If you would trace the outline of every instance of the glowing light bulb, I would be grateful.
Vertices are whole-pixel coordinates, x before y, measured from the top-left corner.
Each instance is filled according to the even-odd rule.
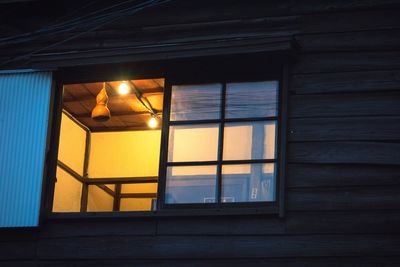
[[[158,123],[158,122],[155,116],[152,116],[150,120],[148,122],[148,126],[151,128],[153,128],[157,127]]]
[[[128,85],[124,80],[119,86],[118,89],[118,93],[122,95],[124,95],[128,94],[130,89]]]

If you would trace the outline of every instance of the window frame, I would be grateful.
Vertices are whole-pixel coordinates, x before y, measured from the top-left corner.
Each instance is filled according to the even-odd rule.
[[[53,219],[88,218],[106,218],[186,216],[242,215],[249,214],[276,214],[284,218],[285,196],[284,198],[286,167],[287,119],[288,105],[288,86],[290,67],[288,61],[278,61],[276,65],[261,70],[256,63],[265,57],[241,60],[247,63],[256,62],[255,67],[245,72],[231,66],[225,70],[219,71],[219,66],[229,66],[222,58],[222,62],[217,58],[207,59],[199,64],[196,60],[188,65],[188,60],[172,64],[166,64],[162,62],[156,67],[154,61],[144,65],[138,64],[125,65],[103,66],[99,69],[95,66],[60,69],[54,72],[52,97],[51,102],[51,116],[49,116],[49,146],[46,159],[46,178],[43,186],[41,211],[40,220]],[[52,211],[57,163],[58,146],[60,131],[63,97],[63,88],[64,84],[81,83],[97,81],[99,77],[106,80],[142,79],[160,77],[165,78],[163,114],[169,115],[162,118],[162,130],[160,151],[159,174],[156,211],[90,212],[56,213]],[[164,205],[165,198],[166,162],[168,155],[168,142],[169,126],[165,120],[169,119],[170,107],[165,99],[170,96],[172,85],[220,82],[227,83],[261,81],[268,81],[273,80],[278,81],[278,106],[276,138],[276,189],[274,202],[224,203],[223,207],[204,208],[204,204],[179,204],[174,207]],[[219,63],[202,77],[198,77],[196,70],[202,69],[206,65],[215,61]],[[240,62],[241,56],[233,61]],[[132,69],[121,74],[128,67]],[[142,72],[135,72],[142,68]],[[86,76],[82,76],[82,71]]]
[[[162,133],[157,204],[157,210],[194,210],[201,209],[211,211],[216,211],[238,209],[248,209],[258,211],[265,213],[277,213],[283,217],[284,199],[284,177],[286,165],[285,159],[285,155],[282,155],[282,149],[286,150],[286,105],[287,99],[286,92],[287,83],[285,79],[286,66],[283,66],[280,72],[272,74],[267,72],[266,74],[248,74],[232,77],[228,74],[221,78],[215,77],[198,77],[187,75],[187,74],[180,77],[166,77],[164,92],[164,100],[162,124]],[[165,197],[167,174],[167,167],[174,166],[196,166],[215,165],[217,169],[216,177],[217,181],[216,188],[218,198],[221,198],[222,180],[222,173],[219,169],[225,164],[258,164],[275,163],[275,201],[244,202],[224,203],[218,201],[214,203],[187,203],[171,204],[165,203]],[[223,160],[223,144],[218,144],[218,155],[216,161],[193,162],[178,162],[174,163],[168,162],[169,134],[170,126],[181,125],[193,125],[210,123],[219,125],[219,141],[224,140],[220,138],[225,133],[222,129],[226,123],[243,122],[261,122],[265,122],[272,121],[276,122],[276,138],[275,159],[231,160]],[[226,90],[227,84],[232,83],[260,82],[263,81],[278,81],[277,96],[277,116],[253,118],[242,118],[226,119],[224,115],[226,102]],[[195,85],[208,84],[216,83],[222,85],[221,94],[221,105],[220,110],[222,116],[218,119],[202,120],[170,121],[171,109],[172,86],[177,85]]]

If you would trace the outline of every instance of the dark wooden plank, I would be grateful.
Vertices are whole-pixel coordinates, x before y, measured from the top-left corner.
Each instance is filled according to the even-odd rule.
[[[395,165],[400,165],[400,143],[394,143],[362,142],[307,142],[303,143],[290,143],[288,147],[289,148],[288,159],[289,163],[315,163],[322,164],[320,163],[333,164],[372,164]]]
[[[17,228],[0,228],[0,242],[11,241],[32,241],[37,239],[38,235],[38,228],[36,228],[32,227],[32,228],[19,227]]]
[[[296,94],[313,94],[349,92],[381,91],[394,90],[400,90],[400,70],[392,70],[390,71],[369,71],[355,72],[333,73],[326,73],[299,75],[292,76],[290,90]]]
[[[400,185],[400,166],[389,166],[363,165],[337,164],[333,165],[327,164],[289,164],[288,167],[287,184],[288,188],[311,187],[329,187],[334,186],[338,187],[343,186],[367,186]]]
[[[345,0],[325,1],[311,0],[306,1],[296,1],[291,4],[291,8],[292,12],[301,13],[313,14],[314,13],[323,13],[323,15],[330,15],[326,12],[335,12],[335,14],[339,13],[346,14],[353,14],[358,11],[367,10],[375,11],[380,9],[397,8],[399,7],[399,2],[392,0],[382,0],[384,1],[374,0],[370,1],[354,0],[347,1]],[[350,12],[344,12],[346,11],[352,11]],[[368,15],[372,16],[370,13]]]
[[[64,238],[47,239],[38,241],[37,255],[38,259],[58,259],[63,260],[86,259],[187,259],[200,258],[204,259],[227,258],[248,258],[252,257],[261,258],[281,257],[344,256],[397,256],[400,249],[400,242],[399,235],[389,234],[391,235],[337,235],[287,236],[237,236],[233,237],[219,236],[193,236],[189,237],[165,236],[146,237],[134,236],[108,236],[100,237]]]
[[[227,266],[232,267],[253,266],[257,267],[261,266],[276,267],[335,267],[339,266],[344,267],[398,267],[400,264],[400,258],[396,257],[374,257],[370,255],[369,257],[344,257],[340,258],[336,257],[326,257],[308,258],[304,257],[292,258],[268,258],[270,259],[260,258],[232,259],[226,259],[222,258],[209,260],[205,259],[171,260],[134,260],[122,260],[114,259],[116,260],[67,261],[38,261],[41,267],[68,267],[75,266],[79,267],[88,266],[95,267],[99,266],[104,267],[112,266],[127,267],[135,266],[136,267],[157,267],[161,266],[170,267],[185,267],[189,266],[194,267],[225,267]],[[33,265],[19,265],[6,263],[5,267],[10,267],[31,266]]]
[[[265,36],[289,36],[298,33],[297,27],[300,23],[297,22],[293,23],[297,18],[292,19],[288,21],[287,17],[276,17],[275,13],[273,17],[261,17],[255,18],[212,21],[209,20],[196,23],[154,24],[146,27],[133,29],[129,26],[129,31],[119,32],[127,25],[138,25],[135,23],[128,23],[125,19],[123,24],[114,26],[112,33],[98,32],[93,33],[96,38],[88,38],[87,35],[83,38],[77,39],[47,51],[53,51],[92,50],[106,47],[111,48],[124,47],[135,44],[137,46],[146,46],[153,42],[155,35],[158,39],[158,44],[160,39],[167,41],[170,44],[189,40],[195,36],[195,42],[204,41],[205,37],[209,39],[216,36],[228,38],[227,37],[243,38],[251,36],[263,34]],[[350,14],[335,14],[339,21],[345,21],[349,24],[341,24],[340,27],[336,27],[335,30],[348,31],[354,23],[361,20],[367,25],[360,25],[354,29],[364,29],[368,26],[372,28],[376,28],[378,23],[372,23],[368,18],[375,15],[385,15],[388,20],[385,25],[394,23],[389,18],[394,16],[389,12],[395,13],[391,10],[385,13],[381,11],[372,13]],[[147,40],[137,41],[138,36],[143,38],[147,33]],[[65,39],[71,37],[62,35],[59,39]],[[136,36],[135,39],[127,39],[127,36]],[[236,36],[238,31],[242,32],[242,36]],[[43,44],[39,44],[38,48],[43,47]],[[306,26],[305,31],[311,31]],[[306,24],[311,22],[305,21]],[[174,40],[170,39],[175,36]]]
[[[369,141],[400,140],[400,117],[374,117],[370,117],[326,118],[305,118],[291,119],[289,122],[289,131],[288,138],[290,142],[313,141]]]
[[[287,192],[288,203],[287,206],[288,211],[298,211],[302,210],[307,211],[321,210],[325,211],[330,210],[385,210],[392,209],[394,213],[398,213],[400,204],[400,186],[382,187],[375,186],[377,187],[351,187],[313,188],[292,189]]]
[[[16,241],[0,242],[0,264],[1,266],[1,261],[6,260],[15,260],[34,259],[36,256],[36,241],[30,241],[24,240],[26,241]]]
[[[364,9],[372,9],[372,13],[367,13],[364,17],[356,16],[355,21],[360,20],[364,21],[364,26],[373,25],[372,23],[366,25],[367,19],[376,14],[376,9],[399,7],[399,3],[395,0],[370,1],[354,0],[339,0],[326,2],[313,0],[304,2],[282,1],[275,0],[269,1],[253,1],[249,4],[241,1],[219,1],[217,2],[209,0],[197,1],[184,1],[176,1],[172,4],[167,4],[162,7],[149,10],[142,14],[136,14],[128,19],[130,23],[125,23],[125,28],[129,25],[163,25],[177,23],[183,24],[189,23],[224,20],[242,19],[266,16],[274,16],[292,14],[306,14],[323,13],[316,19],[321,19],[327,12],[344,11],[350,11]],[[386,23],[382,22],[377,25],[397,25],[385,19]],[[110,28],[116,28],[113,24]],[[345,22],[349,22],[344,17]],[[330,16],[327,20],[332,18]]]
[[[37,261],[33,260],[29,261],[30,260],[12,260],[10,261],[2,261],[1,264],[2,267],[22,267],[43,266],[39,264]],[[56,265],[54,266],[58,266],[60,265]]]
[[[161,45],[134,46],[117,49],[113,48],[70,52],[63,53],[35,54],[32,58],[32,67],[39,68],[47,68],[53,66],[63,67],[80,66],[91,64],[103,64],[135,62],[159,60],[167,60],[198,57],[215,56],[229,56],[246,53],[269,53],[275,56],[282,54],[287,54],[292,48],[289,37],[279,42],[275,41],[271,42],[270,38],[259,37],[259,38],[250,37],[248,38],[233,38],[219,39],[208,42],[202,43],[195,41],[187,43],[174,43],[166,45]]]
[[[129,28],[129,25],[134,25],[141,28],[150,27],[156,25],[185,24],[220,21],[244,20],[256,17],[274,14],[274,15],[281,14],[289,8],[288,2],[273,0],[272,3],[264,3],[258,2],[251,5],[246,5],[237,1],[224,1],[216,2],[208,0],[203,1],[176,1],[172,4],[168,3],[160,7],[148,9],[144,12],[135,13],[134,15],[125,17],[123,21],[119,20],[104,28],[110,29]],[[212,9],[208,8],[212,5]],[[196,9],[196,13],[192,11]]]
[[[235,216],[230,218],[222,217],[203,217],[195,218],[191,217],[177,218],[161,218],[158,220],[157,235],[205,235],[217,235],[221,236],[226,235],[226,236],[235,235],[255,235],[278,234],[283,234],[285,230],[284,220],[277,218],[275,216]]]
[[[139,36],[146,38],[140,40],[149,42],[151,35],[156,35],[165,42],[171,43],[175,41],[187,42],[196,40],[201,41],[208,41],[219,38],[227,38],[231,37],[242,38],[260,36],[276,37],[285,36],[298,33],[299,23],[300,16],[290,14],[281,16],[270,16],[254,17],[243,19],[222,20],[220,19],[212,21],[208,20],[199,22],[185,23],[176,22],[171,24],[155,24],[146,26],[138,30]],[[117,40],[121,41],[124,33],[119,27],[118,30],[113,32],[118,33]],[[195,32],[203,34],[196,36]],[[111,37],[115,37],[115,33],[107,38]]]
[[[373,10],[356,10],[352,12],[334,13],[327,14],[325,13],[307,16],[303,16],[301,22],[301,30],[304,32],[340,32],[361,30],[384,29],[399,28],[398,13],[398,7],[393,9]],[[331,6],[326,4],[323,0],[320,5]],[[306,6],[305,4],[301,4],[302,6]]]
[[[302,51],[307,52],[323,52],[330,51],[334,52],[341,51],[361,51],[365,50],[369,51],[374,50],[379,50],[383,51],[388,50],[396,50],[400,45],[400,30],[397,29],[393,30],[379,30],[338,33],[322,33],[314,34],[296,35],[295,39],[300,46]]]
[[[333,54],[329,53],[305,54],[300,56],[296,64],[294,64],[293,73],[299,74],[300,73],[315,73],[338,72],[352,71],[371,70],[385,70],[400,69],[400,51],[392,51],[388,52],[384,52],[342,52]]]
[[[391,92],[382,94],[377,93],[353,94],[335,94],[313,95],[301,95],[291,96],[289,99],[289,118],[310,117],[328,117],[351,116],[391,116],[400,114],[400,92]]]
[[[99,237],[100,240],[103,235],[121,236],[128,235],[140,235],[138,236],[147,235],[154,235],[156,232],[156,223],[155,219],[147,218],[131,218],[129,219],[117,218],[111,219],[81,219],[59,220],[50,220],[45,223],[40,232],[40,238],[73,237],[88,236]]]
[[[223,4],[217,8],[215,3],[212,3],[213,8],[212,12],[205,3],[200,5],[191,3],[183,9],[190,12],[180,12],[176,13],[179,8],[175,5],[172,6],[172,13],[169,12],[160,14],[153,16],[131,16],[132,20],[128,17],[109,27],[111,29],[131,29],[131,32],[124,34],[124,39],[128,36],[142,36],[143,34],[137,34],[140,29],[142,33],[151,28],[155,28],[161,25],[184,25],[187,29],[187,24],[206,24],[208,32],[212,32],[217,26],[224,25],[224,31],[235,29],[242,25],[246,25],[248,27],[247,31],[251,32],[255,28],[254,24],[263,26],[267,28],[264,32],[271,33],[269,26],[274,24],[271,20],[281,20],[291,14],[315,12],[321,8],[324,12],[334,10],[351,10],[358,6],[378,6],[385,7],[392,6],[394,2],[383,4],[372,4],[364,5],[359,3],[350,8],[354,3],[352,0],[350,4],[336,3],[327,5],[323,4],[317,5],[315,3],[308,5],[299,4],[301,11],[296,12],[296,6],[293,2],[277,3],[272,5],[268,1],[267,8],[260,3],[253,5],[245,5],[239,2],[235,5],[230,4]],[[304,30],[310,32],[320,31],[315,25],[322,25],[329,30],[343,31],[354,30],[362,30],[370,28],[378,29],[397,26],[397,15],[394,10],[389,9],[385,11],[377,10],[371,11],[349,12],[342,14],[334,13],[329,16],[325,14],[317,16],[304,16],[308,18],[301,23]],[[95,42],[85,39],[79,40],[75,43],[68,42],[63,45],[62,51],[76,51],[84,49],[89,50],[97,49],[103,47],[103,41],[105,34],[95,32],[96,36]],[[185,32],[190,35],[204,36],[208,33],[195,27],[189,28]],[[165,39],[158,33],[154,33],[148,37],[148,42],[160,41],[160,39]],[[42,48],[50,42],[47,38],[43,38],[39,43],[36,48]],[[281,36],[285,35],[289,36],[294,33],[283,29],[279,34]],[[194,19],[195,15],[191,10],[198,10],[195,16],[199,15],[203,18],[199,20]],[[18,50],[12,51],[14,47],[10,47],[6,50],[11,54],[16,54]],[[60,34],[55,39],[60,40],[68,39]],[[26,44],[30,49],[35,50],[34,43]],[[375,21],[371,20],[370,17],[380,17],[380,19]],[[165,35],[171,35],[171,30],[165,30]],[[152,14],[153,10],[146,10],[145,14]],[[230,15],[224,16],[229,8],[229,13],[234,12]],[[281,22],[281,28],[289,23]],[[132,31],[132,25],[136,25],[136,29]],[[235,22],[234,27],[228,23]],[[217,16],[212,19],[211,13]],[[270,13],[274,10],[278,13]],[[331,23],[334,20],[339,23]],[[114,48],[119,45],[113,45]],[[150,17],[154,18],[149,21]],[[182,18],[186,16],[186,20]]]
[[[285,220],[287,234],[341,234],[345,233],[354,234],[370,234],[375,233],[400,234],[400,213],[392,211],[355,211],[333,212],[326,212],[322,211],[318,212],[289,212],[286,217]]]

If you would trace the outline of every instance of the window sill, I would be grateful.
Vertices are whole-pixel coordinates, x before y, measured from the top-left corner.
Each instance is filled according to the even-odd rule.
[[[198,209],[165,210],[155,211],[141,211],[135,212],[129,211],[123,212],[65,212],[67,213],[53,212],[46,216],[46,220],[51,220],[86,219],[90,220],[95,219],[104,219],[111,218],[115,219],[124,218],[150,218],[173,217],[187,217],[210,216],[250,215],[262,215],[279,214],[279,207],[265,207],[263,208],[248,208],[226,209],[206,209],[202,210]]]

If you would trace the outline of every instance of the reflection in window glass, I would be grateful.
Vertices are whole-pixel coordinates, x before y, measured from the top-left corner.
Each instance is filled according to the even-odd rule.
[[[225,118],[242,118],[265,117],[277,116],[277,99],[278,81],[265,81],[263,82],[235,83],[228,83],[226,91],[226,111]]]
[[[217,160],[218,144],[218,138],[219,128],[218,124],[203,124],[199,125],[173,126],[170,127],[169,138],[168,161],[171,162],[206,161]]]
[[[216,166],[186,166],[182,167],[167,167],[167,177],[165,197],[165,203],[170,204],[195,203],[215,203],[216,201],[215,197],[216,191]]]
[[[222,187],[221,202],[250,202],[271,201],[275,201],[275,171],[274,164],[245,164],[241,165],[222,165]]]
[[[276,125],[275,121],[268,121],[266,122],[254,122],[232,123],[225,123],[224,135],[223,158],[225,160],[239,160],[262,159],[275,159],[275,131]]]
[[[205,84],[201,85],[186,85],[172,86],[171,107],[170,121],[192,120],[215,119],[219,119],[220,117],[221,87],[222,88],[221,84]]]

